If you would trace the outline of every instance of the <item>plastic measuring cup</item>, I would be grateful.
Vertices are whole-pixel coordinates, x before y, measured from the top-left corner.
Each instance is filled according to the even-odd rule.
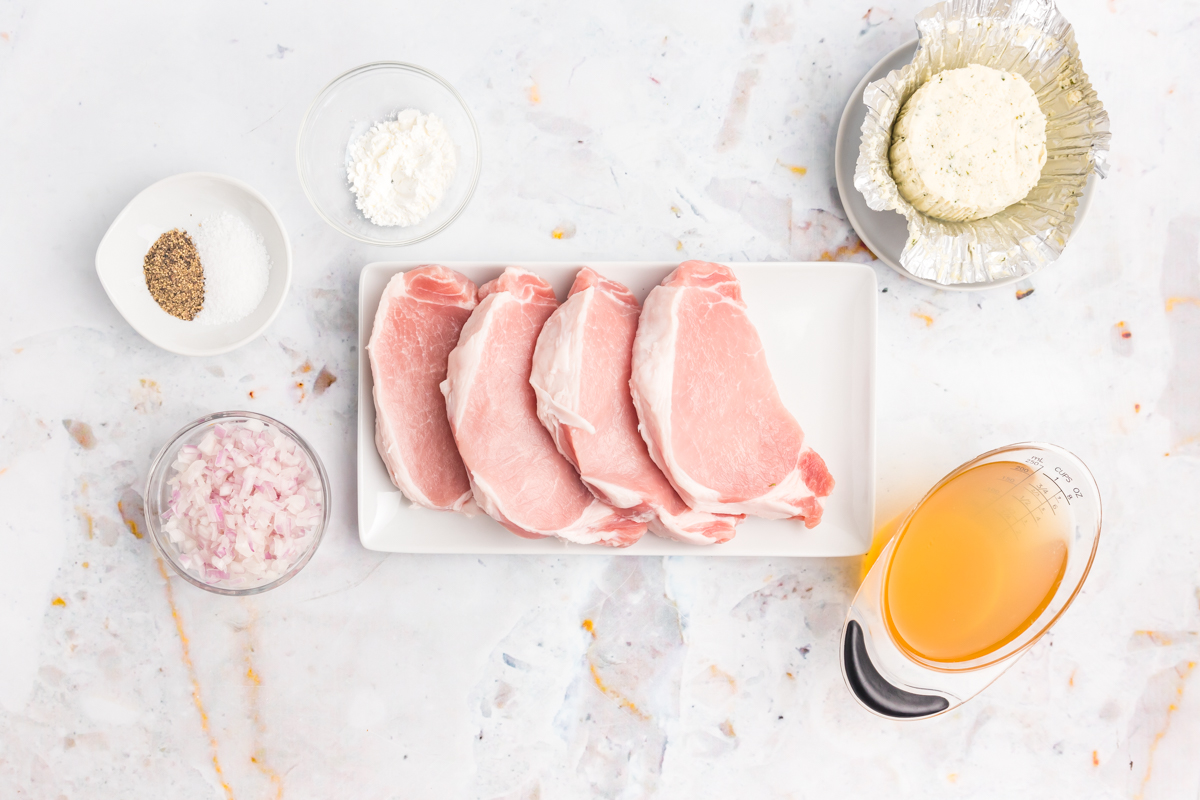
[[[1078,593],[1088,573],[1098,545],[1102,515],[1100,492],[1089,470],[1076,456],[1057,446],[1040,443],[1021,443],[991,451],[958,467],[935,485],[907,514],[865,578],[848,613],[842,634],[841,651],[842,674],[851,692],[862,705],[875,714],[892,719],[919,719],[935,716],[959,706],[991,684],[1058,620]],[[1033,521],[1052,514],[1067,532],[1064,572],[1052,597],[1027,627],[1010,641],[972,660],[953,662],[932,662],[912,653],[897,640],[886,620],[887,577],[899,540],[915,513],[942,487],[970,469],[993,462],[1013,462],[1025,466],[1020,479],[1002,486],[1006,502],[1017,501]]]

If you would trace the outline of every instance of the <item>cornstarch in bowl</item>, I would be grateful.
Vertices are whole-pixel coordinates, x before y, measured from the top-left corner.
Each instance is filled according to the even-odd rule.
[[[410,108],[399,112],[392,118],[376,123],[365,133],[350,142],[347,151],[347,175],[350,187],[355,194],[357,207],[374,225],[408,227],[420,223],[439,205],[453,181],[457,167],[454,142],[440,117]]]

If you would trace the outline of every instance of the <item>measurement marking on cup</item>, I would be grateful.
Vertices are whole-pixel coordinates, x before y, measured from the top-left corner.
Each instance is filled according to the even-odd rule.
[[[1050,500],[1040,486],[1036,484],[1031,484],[1031,488],[1042,497],[1042,502],[1031,508],[1025,516],[1033,516],[1034,512],[1044,506],[1048,507],[1050,511],[1053,515],[1057,516],[1054,504]]]
[[[1028,495],[1015,498],[1027,509],[1027,513],[1009,523],[1011,528],[1014,522],[1020,522],[1029,516],[1035,522],[1040,519],[1035,513],[1044,506],[1048,507],[1053,516],[1057,516],[1057,505],[1052,501],[1053,493],[1046,495],[1047,488],[1037,483],[1030,483],[1030,488],[1041,497],[1042,501],[1031,507],[1027,500]],[[1005,492],[998,497],[996,501],[1010,493],[1041,472],[1044,465],[1040,465],[1037,469],[1029,473],[1020,481],[1013,485]],[[1047,473],[1045,477],[1053,483],[1055,491],[1060,494],[1069,506],[1071,505],[1071,496],[1066,493],[1059,484],[1056,478]]]
[[[1026,509],[1026,513],[1014,519],[1006,517],[1010,528],[1015,531],[1014,525],[1023,521],[1027,517],[1036,523],[1042,518],[1036,514],[1043,506],[1048,507],[1052,515],[1057,516],[1057,505],[1052,501],[1053,493],[1047,495],[1048,487],[1030,481],[1042,472],[1046,465],[1039,463],[1036,469],[1030,469],[1030,465],[1017,465],[1016,469],[1029,470],[1020,480],[1013,483],[1004,491],[996,494],[989,505],[994,505],[1029,481],[1029,487],[1041,497],[1041,501],[1031,506],[1029,493],[1017,495],[1013,498]],[[1045,477],[1053,483],[1055,491],[1071,506],[1071,496],[1064,491],[1056,478],[1046,472]],[[1009,483],[1011,479],[1006,476],[1000,480],[1004,483]],[[1079,494],[1077,499],[1083,496]]]
[[[1030,515],[1035,510],[1044,506],[1048,507],[1050,511],[1053,515],[1057,516],[1057,506],[1052,500],[1053,495],[1047,496],[1044,487],[1040,485],[1035,484],[1030,487],[1039,494],[1043,499],[1035,508],[1030,511]],[[1061,488],[1059,492],[1061,495]]]
[[[1036,470],[1032,471],[1021,480],[1014,484],[1006,491],[997,497],[997,501],[1013,491],[1031,478],[1037,475],[1043,469],[1040,465]]]
[[[1034,512],[1043,505],[1045,502],[1029,510],[1025,500],[1019,496],[1015,498],[1023,507],[1028,508],[1027,513],[1015,519],[1008,518],[1006,514],[1001,513],[1004,516],[1010,530],[1015,534],[1016,532],[1015,524],[1021,522],[1028,516],[1036,522],[1038,518],[1034,516]],[[1004,492],[999,495],[993,500],[992,505],[998,503],[1001,499],[1014,491],[1027,481],[1039,474],[1044,467],[1040,464],[1036,469],[1029,472],[1019,481],[1013,484]],[[1029,469],[1021,464],[1020,468],[1025,469]]]
[[[1071,501],[1071,497],[1063,491],[1062,487],[1058,483],[1057,479],[1048,475],[1047,475],[1054,484],[1059,493],[1060,493],[1070,506]]]

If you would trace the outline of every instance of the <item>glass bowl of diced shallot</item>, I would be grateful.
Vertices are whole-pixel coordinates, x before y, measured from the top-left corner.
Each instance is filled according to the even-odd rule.
[[[205,416],[184,427],[161,449],[151,466],[145,494],[147,527],[158,552],[187,582],[214,593],[236,596],[258,594],[287,582],[308,563],[320,542],[330,517],[328,478],[319,457],[298,433],[273,418],[247,411],[226,411]]]

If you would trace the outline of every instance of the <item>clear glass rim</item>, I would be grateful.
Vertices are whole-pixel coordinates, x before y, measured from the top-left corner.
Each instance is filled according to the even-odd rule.
[[[144,500],[146,511],[146,521],[151,540],[160,557],[168,563],[177,574],[193,585],[216,594],[228,596],[247,596],[259,594],[284,584],[296,575],[310,560],[321,543],[331,515],[331,506],[328,477],[322,461],[306,440],[290,427],[269,416],[251,411],[233,410],[208,414],[189,423],[175,433],[158,452],[151,464],[146,482]],[[182,440],[201,427],[216,420],[256,420],[276,427],[297,442],[319,475],[322,487],[322,519],[307,550],[288,571],[273,581],[259,586],[240,588],[226,588],[205,583],[185,569],[162,540],[163,535],[159,523],[161,514],[156,486],[161,483]]]
[[[428,239],[443,231],[459,218],[470,203],[477,188],[482,168],[482,141],[474,115],[462,96],[448,81],[432,71],[411,63],[396,61],[376,61],[358,66],[336,77],[320,90],[311,102],[302,120],[296,144],[296,161],[300,182],[305,195],[314,209],[324,221],[336,230],[354,240],[375,246],[400,247],[412,245]],[[450,217],[437,227],[419,236],[401,241],[388,241],[366,237],[346,227],[326,213],[316,198],[314,190],[310,187],[303,155],[305,142],[320,103],[343,83],[366,72],[393,69],[416,73],[433,80],[445,88],[455,99],[464,111],[471,126],[476,154],[475,167],[468,187],[461,202]]]
[[[921,667],[948,673],[970,672],[1008,660],[1022,653],[1038,641],[1050,630],[1073,603],[1085,582],[1097,553],[1103,521],[1102,499],[1095,479],[1090,470],[1078,456],[1062,447],[1044,442],[1019,442],[988,451],[960,465],[941,479],[911,508],[897,527],[889,548],[880,585],[879,609],[884,619],[890,619],[887,600],[887,585],[899,538],[915,513],[938,489],[965,471],[989,459],[1012,451],[1033,449],[1049,451],[1069,459],[1079,466],[1096,499],[1096,522],[1086,563],[1062,605],[1052,617],[1041,623],[1037,620],[1011,642],[976,659],[951,663],[934,661],[918,657],[896,638],[889,623],[883,626],[896,649],[906,658]],[[1050,604],[1065,590],[1060,586]]]

